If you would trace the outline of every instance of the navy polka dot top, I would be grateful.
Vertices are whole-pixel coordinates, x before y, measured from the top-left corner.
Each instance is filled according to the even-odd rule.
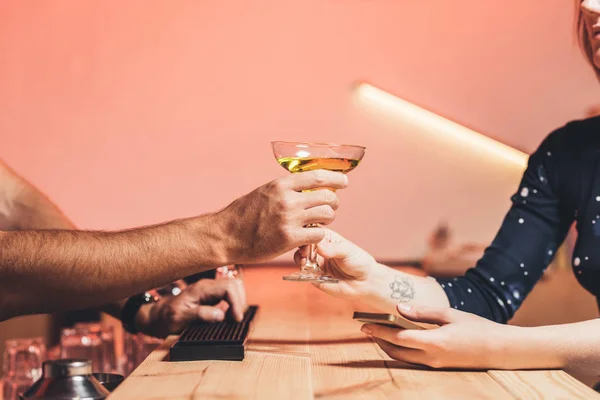
[[[476,314],[495,321],[505,323],[511,318],[552,260],[554,253],[564,240],[571,226],[575,221],[578,234],[572,262],[574,272],[581,285],[598,298],[600,294],[600,116],[584,120],[571,122],[550,134],[531,157],[517,192],[512,198],[512,206],[507,214],[497,235],[475,267],[459,278],[438,280],[448,296],[451,307]]]

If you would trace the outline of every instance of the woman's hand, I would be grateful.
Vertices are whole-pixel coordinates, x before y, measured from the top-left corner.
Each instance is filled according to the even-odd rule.
[[[326,283],[315,283],[316,287],[333,296],[345,298],[354,298],[362,296],[368,292],[368,286],[376,281],[375,277],[382,274],[385,270],[392,270],[376,262],[374,258],[367,252],[330,229],[323,228],[325,232],[325,237],[317,246],[317,253],[325,260],[319,263],[326,274],[339,279],[339,283],[330,284]],[[308,257],[308,247],[304,246],[297,251],[294,258],[298,265],[303,265]]]
[[[374,337],[377,343],[391,358],[412,364],[424,365],[435,368],[488,369],[510,369],[527,368],[531,363],[529,352],[519,352],[522,328],[496,323],[475,315],[450,308],[437,308],[418,306],[399,305],[398,310],[401,315],[412,321],[441,325],[439,328],[424,330],[406,330],[372,324],[363,324],[362,331]]]
[[[448,306],[448,300],[441,286],[433,278],[412,275],[378,263],[370,254],[335,232],[325,228],[325,237],[317,246],[317,253],[325,259],[320,264],[326,273],[339,279],[339,283],[319,283],[314,285],[328,294],[338,297],[360,302],[377,311],[389,313],[395,313],[397,303],[411,303],[441,306]],[[303,265],[308,253],[308,248],[304,247],[297,251],[295,255],[296,264]]]

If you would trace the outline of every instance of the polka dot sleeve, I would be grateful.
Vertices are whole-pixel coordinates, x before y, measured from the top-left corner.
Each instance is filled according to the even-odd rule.
[[[561,206],[556,193],[559,186],[558,166],[561,158],[561,133],[557,131],[550,135],[530,158],[527,168],[517,192],[512,198],[512,206],[506,216],[500,229],[495,238],[475,267],[469,270],[463,277],[438,280],[448,296],[451,307],[476,314],[495,321],[505,323],[512,317],[534,285],[540,278],[551,261],[556,250],[564,240],[574,216],[565,212]]]

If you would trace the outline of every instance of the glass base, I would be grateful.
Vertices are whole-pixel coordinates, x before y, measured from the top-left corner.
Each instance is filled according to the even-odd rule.
[[[302,282],[317,283],[337,283],[340,281],[332,276],[324,275],[319,271],[304,270],[289,275],[283,276],[283,280],[290,281]]]

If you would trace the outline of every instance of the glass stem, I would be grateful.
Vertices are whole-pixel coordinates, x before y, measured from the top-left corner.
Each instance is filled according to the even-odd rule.
[[[310,244],[309,247],[309,252],[308,257],[302,269],[306,271],[321,271],[318,263],[317,254],[317,248],[316,244]],[[316,224],[312,224],[308,226],[318,227],[320,225]]]
[[[310,245],[309,246],[309,256],[304,266],[304,269],[309,270],[318,270],[319,268],[317,257],[316,245],[312,244]]]

